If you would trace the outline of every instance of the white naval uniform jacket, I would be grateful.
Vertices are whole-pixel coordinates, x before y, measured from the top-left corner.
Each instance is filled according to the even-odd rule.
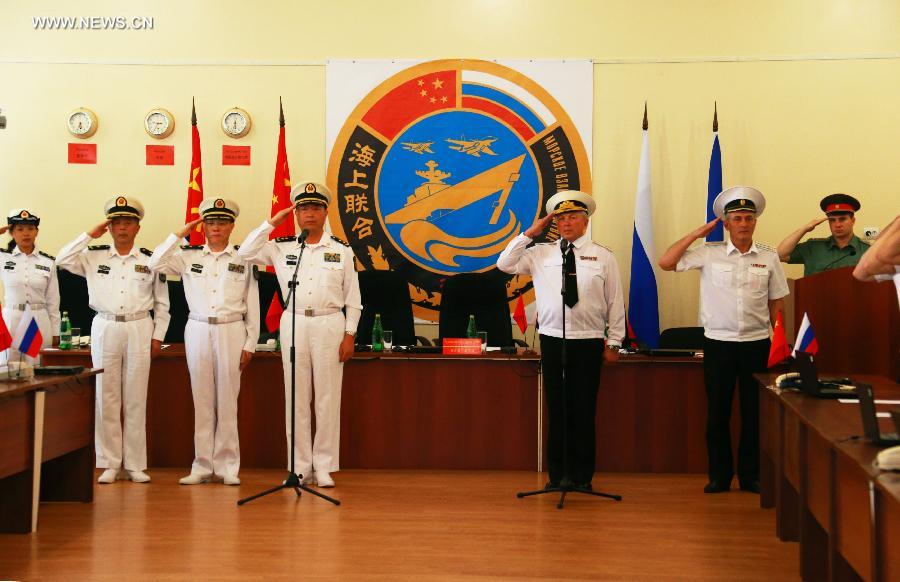
[[[307,243],[298,273],[298,283],[295,307],[297,313],[301,314],[306,310],[339,310],[346,307],[345,332],[356,333],[362,309],[358,278],[355,268],[353,252],[349,246],[324,232],[321,240],[314,244]],[[252,231],[239,247],[238,256],[245,260],[258,264],[273,265],[285,300],[288,296],[288,287],[300,254],[300,245],[295,237],[283,237],[269,242],[268,236],[275,228],[265,220],[262,225]]]
[[[609,346],[620,346],[625,336],[625,316],[623,292],[617,262],[612,252],[605,247],[592,241],[589,234],[585,233],[573,243],[576,267],[579,302],[572,308],[566,307],[565,318],[566,338],[573,339],[606,338]],[[536,293],[538,327],[541,334],[559,338],[563,337],[562,320],[562,280],[563,257],[559,242],[543,243],[528,247],[533,240],[521,233],[507,247],[500,255],[497,262],[498,268],[506,273],[531,275]]]
[[[678,272],[694,269],[701,269],[700,293],[701,305],[701,320],[707,338],[720,341],[755,341],[769,338],[770,318],[768,303],[784,297],[790,293],[777,251],[769,246],[754,242],[746,253],[741,253],[730,241],[726,242],[709,242],[687,251],[678,262],[676,268]]]
[[[210,250],[209,245],[185,246],[178,247],[179,239],[175,234],[170,234],[168,238],[155,249],[149,263],[151,270],[162,274],[180,276],[191,315],[207,318],[216,317],[227,319],[242,316],[247,336],[242,349],[251,353],[255,352],[260,330],[258,285],[253,272],[253,265],[238,257],[238,247],[234,246],[217,253]]]
[[[154,274],[149,267],[151,251],[134,246],[127,255],[121,256],[109,245],[87,246],[92,239],[86,232],[62,249],[56,261],[59,267],[86,278],[89,292],[89,306],[100,314],[127,315],[154,310],[154,328],[152,339],[163,341],[170,321],[168,291],[164,276]]]
[[[60,334],[60,299],[55,260],[52,256],[40,251],[35,247],[31,254],[26,254],[16,247],[10,251],[0,248],[0,260],[2,264],[0,275],[4,289],[3,305],[5,310],[24,311],[13,307],[25,304],[36,305],[44,305],[49,319],[49,328],[41,330],[45,344],[49,344],[52,337]],[[6,321],[11,333],[15,331],[16,322],[6,317]],[[33,308],[34,312],[41,310]]]

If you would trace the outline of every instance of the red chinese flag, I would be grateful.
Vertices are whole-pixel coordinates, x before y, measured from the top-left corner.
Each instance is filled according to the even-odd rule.
[[[791,351],[788,345],[784,331],[782,313],[779,311],[777,315],[773,333],[768,361],[768,367],[770,368],[787,359],[790,355]]]
[[[456,71],[451,70],[431,73],[415,78],[394,88],[372,106],[362,120],[385,138],[392,139],[413,121],[424,115],[443,109],[456,107]]]
[[[523,334],[526,332],[528,323],[526,317],[524,301],[520,294],[517,301],[513,316],[514,320]]]
[[[2,316],[2,313],[0,313],[0,351],[8,349],[12,344],[12,337]]]
[[[280,127],[275,170],[270,217],[291,206],[290,198],[291,186],[290,174],[285,142],[285,121],[282,107],[280,102]],[[295,225],[293,217],[289,217],[276,227],[269,236],[270,240],[275,238],[295,235]]]
[[[197,121],[195,108],[192,102],[192,155],[189,179],[185,223],[193,221],[199,218],[199,206],[203,199],[200,138],[197,126]],[[205,239],[202,224],[198,224],[191,232],[188,237],[188,243],[192,245],[204,245]]]
[[[280,319],[284,309],[281,303],[278,293],[274,293],[265,317],[265,323],[267,328],[270,333],[273,333],[280,328]]]

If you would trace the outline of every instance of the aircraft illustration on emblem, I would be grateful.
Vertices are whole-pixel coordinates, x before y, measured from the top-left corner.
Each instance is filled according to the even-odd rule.
[[[490,136],[483,139],[467,140],[463,137],[461,140],[447,139],[445,140],[451,144],[450,149],[462,152],[480,158],[480,154],[497,155],[496,152],[492,151],[489,146],[498,140]]]
[[[435,142],[422,142],[418,143],[412,142],[400,142],[404,150],[413,152],[419,154],[430,153],[434,153],[429,147]]]

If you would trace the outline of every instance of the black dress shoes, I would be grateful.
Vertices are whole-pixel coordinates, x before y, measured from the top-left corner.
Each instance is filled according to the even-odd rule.
[[[730,483],[722,481],[712,480],[704,487],[704,493],[719,493],[726,492],[730,490]]]
[[[758,494],[760,493],[760,486],[759,481],[754,481],[747,483],[740,483],[740,490]]]

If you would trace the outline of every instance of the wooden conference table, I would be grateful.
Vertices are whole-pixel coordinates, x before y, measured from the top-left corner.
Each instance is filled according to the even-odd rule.
[[[776,533],[782,541],[800,541],[800,573],[804,580],[900,580],[900,474],[880,471],[871,464],[882,449],[864,440],[858,405],[810,397],[796,392],[781,392],[773,388],[775,374],[761,374],[756,376],[760,384],[761,484],[760,504],[764,507],[774,507],[776,511]],[[900,400],[900,385],[881,376],[849,374],[854,381],[872,384],[876,400]],[[890,419],[878,418],[881,432],[893,432]],[[879,413],[897,407],[878,404]]]
[[[511,356],[492,351],[480,356],[452,356],[397,353],[357,353],[344,367],[341,419],[341,467],[346,468],[393,469],[468,469],[541,470],[546,432],[543,407],[539,354],[521,351]],[[598,471],[705,473],[705,399],[701,360],[690,358],[652,358],[628,355],[615,365],[604,367],[598,401],[597,452]],[[189,467],[193,457],[193,407],[183,345],[173,343],[152,364],[148,400],[148,459],[151,467]],[[286,466],[283,373],[280,353],[259,352],[244,372],[239,400],[239,422],[242,467],[277,468]],[[46,365],[90,365],[88,349],[64,351],[46,350],[42,356]]]
[[[28,533],[36,530],[39,501],[68,501],[89,502],[93,500],[94,440],[94,377],[98,371],[88,370],[73,376],[41,376],[19,382],[0,381],[0,533]]]

